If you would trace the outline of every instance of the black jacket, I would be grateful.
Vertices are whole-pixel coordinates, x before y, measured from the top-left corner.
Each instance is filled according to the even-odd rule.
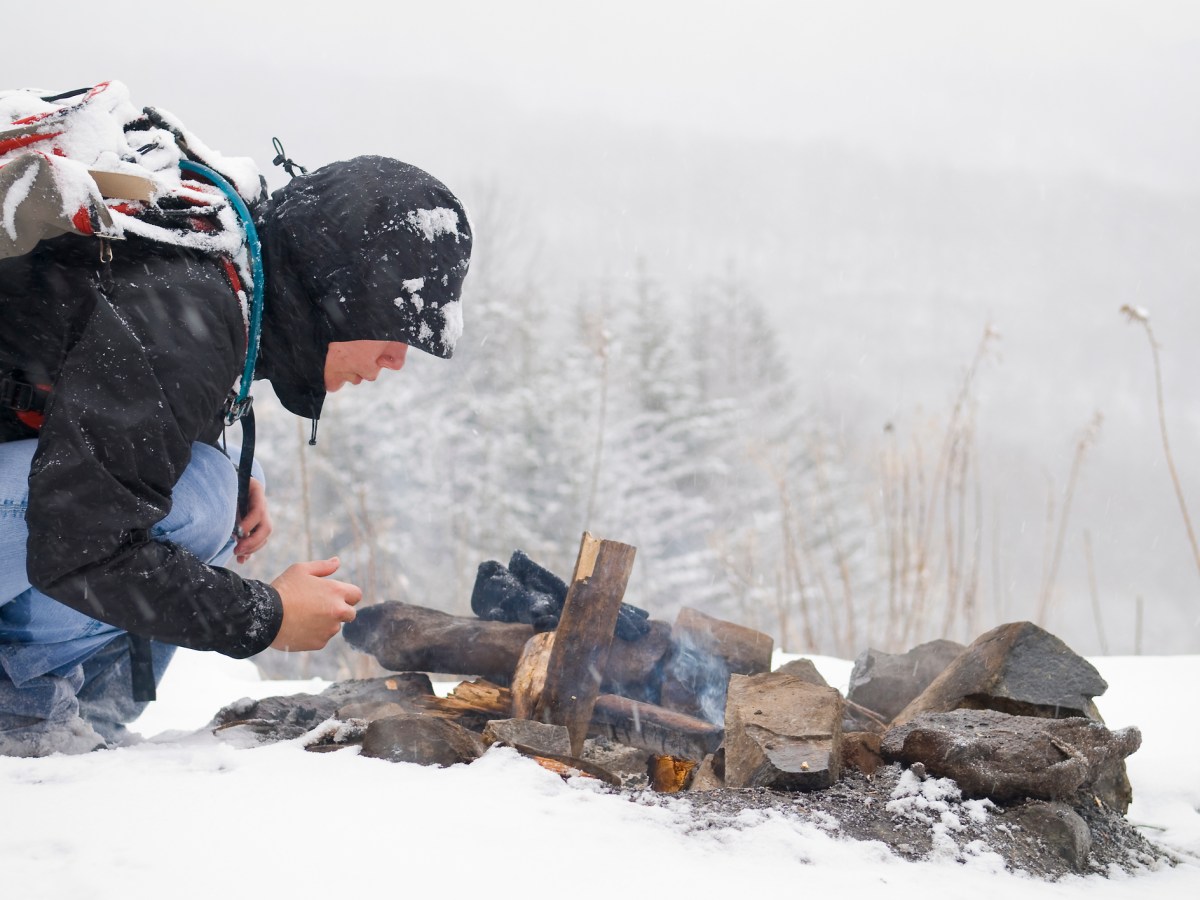
[[[189,461],[193,441],[216,442],[221,432],[220,410],[243,365],[246,337],[243,315],[220,261],[194,251],[133,238],[115,243],[110,269],[101,266],[95,239],[67,236],[41,243],[30,255],[0,261],[0,370],[14,371],[29,383],[53,385],[40,432],[27,427],[11,409],[0,408],[0,441],[36,437],[39,441],[30,476],[28,575],[35,587],[70,607],[144,637],[239,657],[259,652],[273,641],[283,617],[279,596],[271,586],[204,563],[175,545],[149,540],[149,529],[169,513],[173,487]],[[362,157],[296,179],[259,209],[264,251],[266,298],[258,377],[268,378],[287,409],[316,419],[324,399],[323,366],[327,344],[335,340],[400,340],[447,358],[461,327],[458,298],[469,260],[471,236],[464,209],[444,186],[416,168],[378,157]]]

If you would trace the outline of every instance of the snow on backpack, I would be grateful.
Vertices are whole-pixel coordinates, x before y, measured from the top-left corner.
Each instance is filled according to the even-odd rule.
[[[233,422],[247,409],[261,323],[262,285],[261,254],[248,204],[264,198],[265,184],[251,158],[226,157],[205,146],[174,117],[161,109],[134,107],[122,82],[112,81],[50,97],[26,90],[0,91],[0,259],[30,253],[40,241],[68,233],[98,237],[100,258],[111,257],[111,243],[130,235],[157,242],[196,249],[223,260],[246,321],[248,341],[246,365],[226,415]]]

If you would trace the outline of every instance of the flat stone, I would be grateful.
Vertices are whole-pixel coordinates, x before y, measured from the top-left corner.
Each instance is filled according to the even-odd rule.
[[[811,684],[794,675],[767,673],[753,676],[734,675],[730,678],[725,716],[725,783],[730,788],[762,787],[783,790],[819,790],[830,786],[838,779],[840,771],[842,698],[835,689]]]
[[[1092,836],[1087,824],[1070,806],[1062,802],[1032,801],[1005,811],[1005,821],[1019,826],[1025,834],[1041,843],[1048,851],[1066,862],[1075,872],[1082,873],[1087,872],[1087,862],[1092,846]]]
[[[358,720],[368,722],[383,718],[393,717],[398,715],[413,714],[413,710],[399,704],[390,702],[351,702],[337,709],[335,717],[342,721]]]
[[[890,721],[918,696],[966,649],[965,645],[950,640],[935,640],[920,645],[903,654],[891,654],[873,649],[865,650],[854,662],[847,699],[877,713],[886,721]]]
[[[884,736],[881,747],[884,759],[909,765],[921,762],[931,774],[954,779],[965,796],[986,797],[999,802],[1023,799],[1066,800],[1091,785],[1140,746],[1141,734],[1135,727],[1114,732],[1087,718],[1054,719],[1010,715],[990,710],[965,710],[920,715],[906,724],[892,727]]]
[[[560,756],[570,756],[571,752],[569,732],[565,726],[542,723],[524,719],[489,720],[483,731],[483,740],[485,744],[501,743],[512,745],[523,751]]]
[[[415,698],[433,695],[433,688],[429,676],[422,672],[401,672],[369,679],[353,679],[336,682],[321,692],[321,697],[334,700],[339,706],[347,704],[393,703],[408,707]]]
[[[433,717],[417,715],[401,715],[377,720],[371,723],[363,737],[361,755],[396,762],[409,762],[424,765],[447,766],[475,761],[483,752],[484,748],[478,736],[451,722]]]

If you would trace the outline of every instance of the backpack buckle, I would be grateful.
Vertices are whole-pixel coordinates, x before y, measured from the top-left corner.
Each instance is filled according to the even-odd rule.
[[[0,406],[6,407],[19,412],[33,409],[34,401],[34,385],[9,377],[0,378]]]
[[[225,402],[223,409],[223,417],[226,425],[231,426],[241,419],[245,414],[251,410],[253,402],[253,397],[249,395],[243,400],[238,400],[236,394],[231,393]]]

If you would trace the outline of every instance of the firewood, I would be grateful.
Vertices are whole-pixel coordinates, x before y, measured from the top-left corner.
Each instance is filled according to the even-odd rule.
[[[531,755],[527,757],[537,762],[542,767],[559,775],[565,779],[582,776],[599,780],[618,788],[622,785],[620,778],[600,767],[589,764],[582,760],[569,757]]]
[[[597,539],[584,532],[572,580],[546,667],[545,685],[532,716],[537,721],[566,725],[570,732],[573,755],[580,756],[607,661],[617,618],[636,553],[635,547],[617,542]]]
[[[528,640],[535,634],[529,625],[486,621],[389,600],[359,610],[355,621],[342,630],[352,647],[374,656],[384,668],[398,672],[417,671],[479,676],[497,684],[508,685]],[[650,632],[638,641],[615,641],[609,655],[604,678],[604,691],[657,700],[662,662],[669,645],[669,625],[652,621]]]
[[[533,636],[527,642],[513,674],[512,693],[512,717],[518,719],[533,719],[536,705],[543,691],[551,652],[554,642],[554,632],[544,632]]]
[[[720,726],[661,707],[614,695],[600,694],[594,704],[590,733],[604,736],[623,744],[663,755],[698,760],[719,747],[724,732]],[[511,690],[480,680],[462,683],[446,698],[430,695],[422,698],[421,704],[428,714],[482,730],[488,721],[508,718],[512,702]]]
[[[699,761],[718,747],[723,737],[723,728],[712,723],[652,704],[642,703],[613,695],[600,695],[593,708],[592,732],[627,745],[669,756],[686,758]]]
[[[375,656],[383,667],[398,672],[416,671],[480,676],[495,683],[508,683],[525,643],[533,633],[529,625],[485,621],[471,617],[454,616],[440,611],[398,602],[387,602],[360,609],[355,620],[343,627],[343,635],[352,647]]]
[[[431,695],[424,696],[420,702],[428,715],[451,720],[467,727],[483,728],[488,720],[509,718],[512,699],[511,690],[481,679],[460,683],[451,694],[444,698]]]

